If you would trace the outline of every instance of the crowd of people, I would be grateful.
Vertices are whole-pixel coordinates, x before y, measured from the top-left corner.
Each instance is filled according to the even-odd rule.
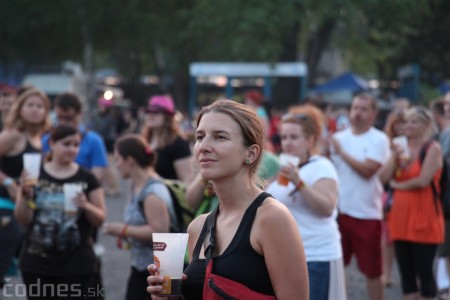
[[[374,128],[378,110],[376,98],[368,94],[355,94],[347,114],[334,115],[327,106],[310,103],[289,107],[278,117],[265,109],[263,96],[259,90],[249,90],[241,103],[229,100],[217,100],[201,109],[195,118],[194,134],[186,132],[170,94],[150,96],[141,118],[129,109],[120,124],[111,112],[111,102],[99,98],[97,115],[83,125],[83,105],[75,94],[67,93],[57,96],[52,108],[47,95],[32,87],[6,91],[0,95],[1,126],[0,139],[0,278],[4,277],[16,259],[25,286],[45,286],[76,285],[77,289],[68,291],[59,299],[102,299],[101,295],[91,295],[91,289],[102,286],[101,257],[94,253],[99,233],[115,237],[119,248],[130,249],[130,270],[125,299],[159,298],[164,280],[153,261],[152,233],[174,232],[176,213],[171,193],[163,180],[176,180],[186,187],[185,196],[195,218],[188,227],[189,239],[182,293],[185,299],[217,299],[218,291],[204,282],[223,277],[237,287],[218,286],[222,297],[257,299],[347,299],[345,268],[355,255],[358,268],[366,279],[368,299],[383,299],[385,287],[392,286],[392,264],[397,261],[404,299],[435,299],[438,294],[434,265],[437,257],[444,256],[450,265],[450,222],[446,221],[435,191],[450,149],[450,93],[434,101],[429,109],[402,99],[396,102],[382,129]],[[107,207],[106,196],[123,199],[123,221],[106,223]],[[36,183],[29,180],[30,174],[24,169],[23,158],[26,153],[40,153],[43,157]],[[80,185],[80,191],[71,200],[76,210],[67,210],[66,185]],[[298,157],[299,164],[280,164],[279,153]],[[121,178],[129,181],[128,192],[121,192],[119,183]],[[27,293],[28,299],[49,299],[48,295]],[[407,139],[406,147],[395,142],[398,137]],[[56,122],[52,122],[49,114],[53,111]],[[278,177],[286,177],[288,184],[281,182]]]

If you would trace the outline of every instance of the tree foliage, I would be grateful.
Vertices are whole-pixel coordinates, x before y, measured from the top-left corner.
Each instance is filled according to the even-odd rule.
[[[350,68],[363,74],[394,78],[396,69],[403,64],[417,62],[428,76],[442,78],[450,76],[447,66],[450,61],[449,47],[450,21],[447,15],[450,10],[450,2],[446,0],[282,0],[187,0],[183,1],[167,0],[108,0],[100,1],[78,0],[5,0],[0,2],[0,62],[4,67],[19,62],[29,66],[47,64],[57,64],[66,59],[82,61],[87,59],[86,50],[93,49],[93,67],[111,66],[116,68],[132,82],[136,82],[142,74],[155,73],[164,78],[175,78],[175,93],[180,97],[187,97],[188,64],[197,61],[245,61],[250,62],[305,61],[308,65],[312,84],[323,51],[329,47],[339,48]],[[290,95],[297,94],[291,89]]]

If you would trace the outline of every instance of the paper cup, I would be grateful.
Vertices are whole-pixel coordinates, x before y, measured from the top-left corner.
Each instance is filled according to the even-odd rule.
[[[83,189],[81,184],[73,183],[65,183],[64,185],[63,183],[64,203],[64,211],[67,213],[72,214],[77,212],[78,208],[75,204],[73,200],[77,195],[77,194],[81,193]]]
[[[393,144],[398,146],[401,147],[402,151],[401,156],[400,154],[400,159],[404,160],[408,160],[410,157],[410,153],[408,145],[408,140],[406,136],[397,136],[399,137],[394,137],[392,140]]]
[[[290,163],[295,164],[293,165],[298,166],[300,162],[300,157],[285,153],[281,153],[279,156],[280,165],[283,166],[284,166]],[[289,182],[289,179],[284,177],[285,176],[278,175],[278,182],[280,185],[287,186]]]
[[[28,177],[26,181],[26,185],[36,185],[38,181],[40,170],[42,157],[40,153],[24,153],[23,158],[23,162],[24,168],[28,173]]]
[[[184,259],[188,238],[188,233],[153,233],[152,236],[153,240],[154,262],[158,267],[160,275],[164,276],[163,289],[160,295],[170,296],[181,295],[181,280],[183,272]]]

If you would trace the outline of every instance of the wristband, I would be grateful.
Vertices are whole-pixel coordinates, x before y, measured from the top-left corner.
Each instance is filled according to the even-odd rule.
[[[27,205],[31,210],[35,210],[37,207],[33,199],[29,199],[27,200],[26,201]]]
[[[117,247],[120,249],[126,249],[126,250],[130,249],[131,245],[127,238],[128,224],[125,224],[120,234],[117,239]]]
[[[300,191],[306,186],[306,185],[303,180],[300,180],[295,187],[289,194],[289,196],[292,196],[295,192]]]
[[[300,180],[296,186],[295,185],[296,190],[301,191],[305,186],[305,185],[304,181]]]
[[[14,182],[14,181],[11,177],[7,177],[2,181],[2,185],[5,187],[8,187],[12,185]]]
[[[121,232],[120,236],[121,238],[125,238],[127,237],[128,229],[128,224],[125,224]]]

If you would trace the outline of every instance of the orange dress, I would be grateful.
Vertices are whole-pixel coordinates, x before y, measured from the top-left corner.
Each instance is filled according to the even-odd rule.
[[[389,217],[388,224],[390,232],[390,236],[392,240],[411,241],[409,242],[436,244],[442,243],[444,239],[444,220],[440,201],[434,199],[433,191],[431,185],[423,188],[411,190],[395,190],[393,194],[393,202]],[[420,175],[421,165],[418,159],[407,168],[396,174],[395,179],[400,182],[411,179]],[[438,170],[433,179],[437,187],[441,174],[441,170]]]

